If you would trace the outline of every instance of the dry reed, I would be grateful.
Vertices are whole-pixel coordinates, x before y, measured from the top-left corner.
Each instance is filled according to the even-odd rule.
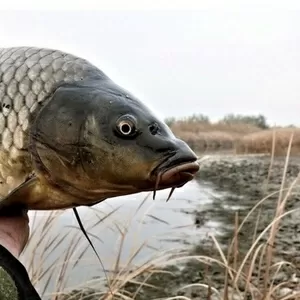
[[[258,132],[246,135],[239,140],[236,145],[236,152],[241,154],[250,153],[267,153],[271,154],[272,150],[272,145],[275,138],[275,144],[274,155],[278,156],[282,156],[286,153],[289,146],[289,140],[292,133],[294,137],[290,152],[291,155],[300,155],[300,128],[272,128],[274,129],[265,130]]]
[[[246,134],[260,131],[260,129],[253,125],[240,123],[234,124],[218,122],[219,123],[213,123],[197,121],[177,121],[170,126],[175,135],[181,138],[189,144],[193,150],[198,151],[205,151],[230,150],[234,149],[236,142],[242,137]]]
[[[276,127],[268,129],[262,129],[250,124],[236,123],[223,123],[221,122],[213,123],[197,121],[177,121],[170,126],[175,135],[187,142],[194,151],[199,152],[232,151],[232,153],[243,154],[249,154],[264,153],[271,154],[272,150],[272,144],[274,141],[274,134],[276,142],[275,143],[274,156],[284,156],[288,149],[290,134],[294,133],[294,138],[290,153],[292,155],[300,155],[300,129],[287,127],[285,128]]]

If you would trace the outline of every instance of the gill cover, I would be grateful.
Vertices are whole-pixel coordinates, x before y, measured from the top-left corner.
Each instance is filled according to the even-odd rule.
[[[37,175],[42,178],[45,178],[48,183],[71,195],[75,196],[79,190],[76,185],[83,181],[87,180],[83,164],[87,162],[92,162],[91,154],[87,151],[83,140],[86,121],[93,108],[92,102],[94,90],[89,87],[79,86],[70,86],[66,85],[58,88],[48,101],[39,112],[35,118],[30,131],[30,150]]]

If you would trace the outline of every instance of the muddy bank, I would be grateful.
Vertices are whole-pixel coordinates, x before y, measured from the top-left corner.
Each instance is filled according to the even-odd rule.
[[[203,161],[199,175],[199,180],[212,182],[217,190],[230,192],[230,194],[224,197],[221,203],[216,198],[216,204],[213,211],[210,213],[211,217],[220,219],[229,225],[234,223],[235,214],[238,210],[240,220],[242,220],[255,205],[263,198],[268,197],[261,206],[261,214],[258,216],[259,209],[251,215],[248,222],[249,226],[245,228],[245,244],[243,240],[243,231],[240,237],[246,249],[249,244],[247,241],[257,219],[259,216],[258,231],[259,234],[270,222],[273,219],[283,179],[283,175],[285,162],[285,157],[280,157],[275,159],[272,164],[269,156],[225,156],[223,157],[213,157]],[[300,240],[297,238],[300,233],[300,221],[298,217],[298,213],[294,213],[283,219],[281,223],[276,246],[277,250],[282,253],[286,250],[291,250],[290,246],[295,246]],[[283,198],[292,183],[297,177],[300,170],[300,159],[296,157],[291,157],[287,167],[283,194]],[[300,203],[299,184],[297,183],[292,190],[292,194],[287,200],[286,210],[291,210],[296,208],[300,208]],[[232,230],[226,230],[226,234],[223,237],[225,243],[228,235],[232,234]],[[215,210],[219,208],[219,213]]]
[[[226,191],[229,192],[222,200],[216,199],[216,207],[214,207],[213,217],[219,217],[215,209],[219,204],[222,211],[222,218],[230,223],[234,221],[233,216],[238,209],[241,218],[247,214],[252,207],[262,199],[268,196],[268,198],[261,207],[264,212],[261,217],[262,222],[269,221],[274,215],[274,210],[276,207],[283,178],[285,159],[284,157],[276,158],[270,166],[270,157],[266,156],[229,156],[219,157],[218,156],[209,158],[201,163],[201,170],[198,176],[198,180],[204,182],[210,182],[214,184],[216,190]],[[286,173],[284,188],[287,189],[296,178],[300,170],[300,158],[290,158]],[[293,193],[289,198],[286,207],[287,210],[298,208],[300,204],[300,200],[298,184],[293,187]],[[291,221],[292,217],[289,217],[289,226]],[[283,190],[283,196],[287,192]],[[265,223],[261,226],[263,227],[267,224]],[[252,216],[257,218],[257,215]],[[297,220],[294,220],[296,225]]]
[[[285,161],[284,157],[276,158],[270,170],[270,156],[222,156],[209,157],[201,162],[201,169],[197,180],[213,185],[215,189],[225,193],[220,197],[216,197],[212,204],[200,208],[193,213],[196,225],[200,228],[205,220],[213,220],[221,222],[223,226],[221,232],[213,232],[226,254],[227,247],[233,237],[235,216],[237,212],[241,222],[250,209],[264,197],[280,190]],[[134,279],[138,282],[142,282],[158,287],[145,286],[141,287],[135,283],[129,283],[124,286],[124,292],[133,295],[137,292],[134,299],[143,300],[160,299],[175,296],[183,296],[189,299],[207,299],[207,291],[204,287],[194,286],[181,290],[177,290],[188,284],[196,284],[200,283],[209,284],[221,292],[224,288],[224,269],[215,264],[208,266],[196,260],[191,260],[183,264],[170,266],[163,270],[172,272],[163,274],[153,274],[150,278],[147,273]],[[281,222],[273,249],[275,258],[273,262],[285,260],[293,264],[293,266],[285,267],[273,276],[274,284],[287,282],[278,292],[282,295],[298,289],[300,273],[300,225],[299,211],[284,218]],[[237,257],[237,265],[242,260],[245,254],[252,244],[253,234],[257,223],[257,234],[263,231],[273,218],[277,204],[278,193],[270,197],[261,205],[261,209],[252,214],[239,234],[239,253]],[[190,255],[206,255],[217,259],[221,257],[210,239],[208,238],[190,250]],[[286,176],[285,188],[296,178],[300,170],[300,158],[290,158]],[[300,193],[296,185],[286,205],[287,210],[300,208]],[[251,281],[253,285],[259,287],[263,279],[258,270],[254,269],[254,276]],[[91,296],[84,299],[93,300],[97,297]],[[242,293],[244,288],[242,282],[239,287]],[[79,299],[78,296],[64,299]],[[265,237],[260,241],[266,241]],[[248,295],[248,299],[254,299]]]

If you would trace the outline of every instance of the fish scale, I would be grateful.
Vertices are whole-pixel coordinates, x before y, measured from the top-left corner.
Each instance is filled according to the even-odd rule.
[[[55,88],[62,83],[67,83],[79,81],[92,77],[105,78],[105,74],[86,60],[58,50],[30,47],[14,47],[12,48],[0,48],[0,144],[0,195],[4,196],[12,189],[22,182],[32,171],[28,152],[26,151],[28,147],[28,131],[32,114],[37,112],[42,106],[43,101],[52,93]]]

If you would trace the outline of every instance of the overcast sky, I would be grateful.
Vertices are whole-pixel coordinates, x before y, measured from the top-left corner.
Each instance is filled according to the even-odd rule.
[[[280,124],[300,123],[300,13],[296,11],[272,10],[261,12],[250,10],[226,12],[210,10],[196,11],[156,11],[127,11],[113,12],[28,12],[0,12],[0,45],[4,47],[28,45],[61,49],[86,58],[96,65],[116,82],[129,90],[158,113],[161,117],[189,115],[195,113],[202,113],[216,119],[228,113],[254,114],[263,113],[270,122]]]

